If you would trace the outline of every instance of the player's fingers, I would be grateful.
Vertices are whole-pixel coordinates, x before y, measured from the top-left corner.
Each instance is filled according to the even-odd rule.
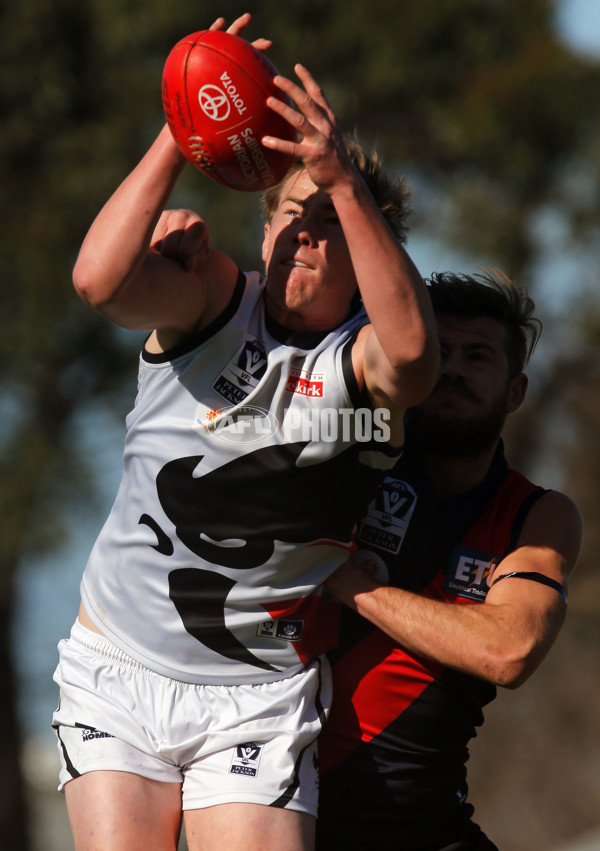
[[[235,20],[232,23],[227,29],[227,32],[234,35],[240,35],[247,27],[251,21],[251,17],[250,13],[244,13]]]
[[[209,228],[205,221],[200,218],[187,224],[181,233],[179,240],[179,250],[182,254],[191,255],[203,250],[208,243],[209,239]]]
[[[274,84],[286,95],[296,103],[308,98],[308,96],[304,89],[303,89],[290,79],[279,74],[277,74],[273,80]]]
[[[153,248],[166,256],[182,261],[196,253],[206,251],[209,244],[209,230],[206,222],[193,212],[185,210],[176,210],[163,213],[155,229],[152,242]]]
[[[252,46],[262,52],[267,50],[272,47],[272,41],[261,37],[251,42]]]
[[[299,130],[302,126],[308,124],[306,117],[287,102],[273,96],[270,96],[265,100],[268,107],[286,119],[294,128]]]
[[[212,31],[224,29],[226,24],[225,18],[219,16],[208,29]]]
[[[176,230],[181,230],[187,224],[200,218],[197,214],[190,210],[180,209],[166,209],[161,214],[156,225],[154,233],[154,237],[158,238],[160,236],[164,238],[169,232]]]
[[[175,230],[168,233],[155,243],[153,247],[161,254],[167,257],[176,258],[180,256],[180,252],[179,247],[182,231]]]
[[[302,157],[302,153],[300,149],[300,144],[295,142],[270,136],[262,136],[261,141],[264,147],[281,152],[281,153],[295,157]]]
[[[251,17],[250,13],[245,13],[234,21],[226,30],[226,32],[240,37],[251,21]],[[272,45],[272,41],[263,37],[259,37],[250,43],[260,51],[267,51]],[[209,28],[211,30],[224,30],[226,27],[225,17],[218,17]]]
[[[324,123],[331,123],[323,109],[315,103],[306,91],[287,78],[278,75],[273,79],[277,86],[287,98],[268,97],[266,102],[269,107],[280,115],[299,132],[306,136],[319,125],[324,130]],[[297,108],[293,107],[294,102]]]
[[[173,210],[164,210],[161,214],[155,226],[151,239],[151,245],[160,251],[160,245],[169,232],[172,228],[171,224],[173,217]]]
[[[202,244],[196,252],[182,261],[186,271],[194,273],[200,273],[203,265],[209,256],[210,247],[208,242]]]
[[[290,82],[293,87],[290,91],[288,86],[288,94],[293,93],[293,97],[299,108],[307,112],[309,118],[311,117],[310,110],[316,115],[325,115],[329,121],[335,123],[336,119],[333,111],[322,88],[306,68],[300,64],[296,64],[294,70],[303,86],[299,86]]]
[[[158,243],[154,247],[162,256],[176,262],[189,271],[197,271],[198,267],[202,264],[208,255],[210,248],[208,242],[203,241],[194,246],[190,244],[184,245],[184,241],[180,238],[181,234],[175,232],[170,234],[163,240]]]
[[[313,89],[316,97],[306,90],[287,78],[277,75],[274,79],[276,86],[296,104],[298,110],[304,117],[308,125],[312,125],[323,132],[327,132],[327,125],[337,125],[337,120],[320,88],[315,82]],[[294,126],[299,126],[297,121],[290,114],[276,105],[272,107],[281,114]]]
[[[302,83],[307,93],[314,102],[327,109],[328,112],[331,112],[331,108],[322,87],[320,86],[306,67],[298,63],[294,67],[295,72]]]
[[[300,139],[311,135],[314,130],[304,115],[286,103],[274,97],[269,97],[266,101],[267,105],[275,112],[282,116],[295,131],[296,135],[296,140],[283,139],[276,137],[266,135],[261,138],[261,143],[266,147],[293,156],[303,156],[304,152],[300,150]]]

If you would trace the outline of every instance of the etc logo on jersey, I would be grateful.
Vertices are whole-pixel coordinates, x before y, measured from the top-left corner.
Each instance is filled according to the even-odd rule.
[[[444,591],[465,598],[484,600],[489,589],[488,579],[500,560],[498,555],[475,550],[460,548],[455,548],[452,554],[449,567],[444,586]]]

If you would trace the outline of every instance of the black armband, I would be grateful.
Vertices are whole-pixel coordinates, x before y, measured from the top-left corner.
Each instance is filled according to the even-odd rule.
[[[556,590],[561,596],[566,606],[567,603],[567,593],[564,587],[559,582],[544,575],[538,572],[532,572],[522,571],[520,572],[513,572],[501,575],[492,581],[490,588],[500,580],[513,577],[526,579],[543,584]]]

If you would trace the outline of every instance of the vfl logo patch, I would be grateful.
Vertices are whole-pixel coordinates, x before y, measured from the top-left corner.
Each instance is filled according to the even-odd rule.
[[[324,374],[310,374],[298,369],[291,368],[286,385],[286,391],[305,396],[316,398],[323,398]]]
[[[450,564],[444,586],[444,591],[461,597],[484,601],[489,589],[488,578],[502,557],[497,555],[480,551],[461,548],[455,548],[450,559]]]
[[[237,405],[244,401],[251,391],[257,387],[266,370],[267,364],[267,357],[264,345],[258,340],[254,338],[246,340],[241,348],[214,383],[212,388],[233,405]]]
[[[257,635],[260,637],[268,637],[292,641],[299,641],[301,637],[304,621],[302,620],[290,620],[276,619],[260,623],[257,629]]]
[[[229,773],[245,775],[253,777],[257,775],[263,746],[251,742],[239,745],[235,748],[230,767]]]
[[[358,534],[358,540],[359,544],[395,554],[399,552],[417,502],[417,494],[408,483],[391,477],[386,477],[369,507],[367,515],[361,522]]]

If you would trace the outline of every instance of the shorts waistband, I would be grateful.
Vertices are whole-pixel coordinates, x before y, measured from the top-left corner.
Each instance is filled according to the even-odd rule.
[[[165,679],[162,675],[148,668],[119,648],[105,636],[87,628],[77,619],[71,629],[70,638],[72,642],[103,658],[108,661],[131,670]]]
[[[70,634],[70,640],[73,644],[106,661],[132,672],[137,672],[144,675],[154,677],[161,681],[170,681],[174,680],[188,685],[203,686],[207,685],[228,688],[244,685],[260,687],[274,681],[280,681],[303,675],[312,668],[322,668],[325,660],[324,655],[318,656],[306,665],[300,665],[293,669],[281,672],[277,680],[262,680],[255,682],[240,680],[236,682],[189,682],[176,676],[169,676],[158,672],[140,662],[118,647],[107,637],[88,628],[77,619],[72,626]]]

